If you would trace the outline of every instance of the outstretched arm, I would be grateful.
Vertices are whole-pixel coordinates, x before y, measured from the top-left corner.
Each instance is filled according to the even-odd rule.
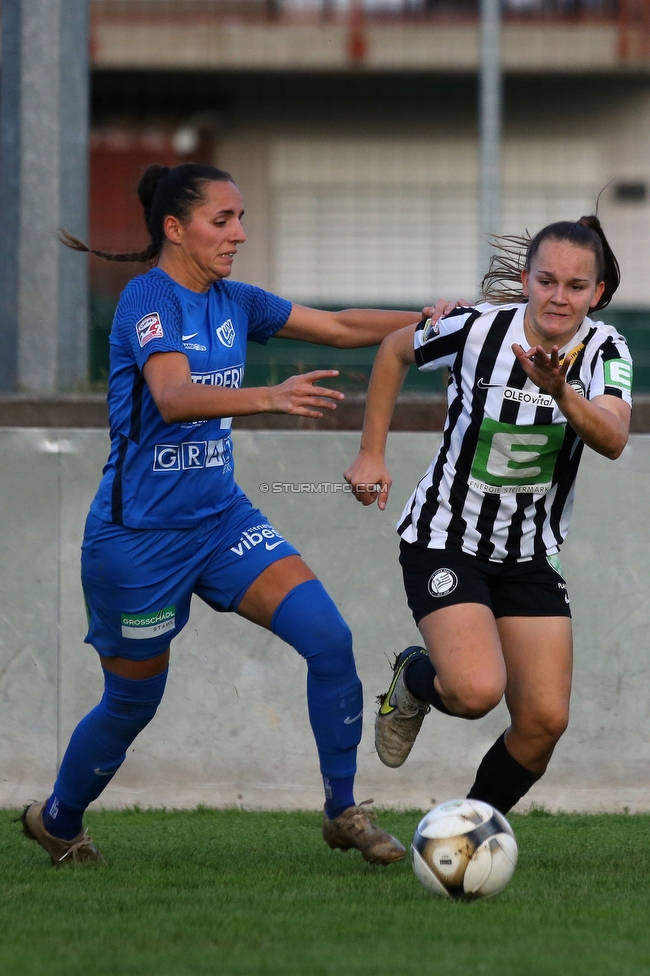
[[[293,304],[292,310],[285,326],[275,333],[275,338],[296,339],[341,348],[357,348],[379,344],[389,334],[421,320],[422,316],[417,312],[364,309],[349,309],[337,312],[329,312]],[[439,299],[434,308],[424,310],[434,321],[452,311],[457,305],[466,305],[464,301],[455,302]]]
[[[382,343],[374,362],[369,387],[359,454],[344,472],[345,479],[352,486],[354,494],[363,505],[370,505],[377,499],[380,510],[385,509],[392,480],[386,467],[384,457],[387,437],[395,404],[409,366],[415,362],[414,349],[415,324],[387,336]]]
[[[143,374],[157,407],[167,424],[262,413],[283,413],[318,418],[322,417],[322,409],[336,410],[336,401],[345,398],[343,393],[316,385],[323,380],[338,376],[338,370],[318,370],[290,377],[278,386],[253,388],[231,388],[212,386],[192,382],[188,358],[181,352],[159,352],[151,355],[143,367]]]
[[[549,356],[541,346],[534,347],[526,351],[518,344],[513,344],[512,349],[527,375],[535,384],[554,398],[559,408],[584,443],[597,452],[611,459],[619,458],[628,440],[631,411],[630,406],[623,400],[611,395],[601,395],[590,401],[575,391],[566,381],[566,375],[572,363],[568,356],[560,363],[558,347],[553,347]]]

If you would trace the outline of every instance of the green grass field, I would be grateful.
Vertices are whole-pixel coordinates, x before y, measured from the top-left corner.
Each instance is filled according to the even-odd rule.
[[[248,976],[284,974],[288,976],[407,976],[425,974],[440,976],[556,976],[646,976],[650,971],[650,815],[532,815],[511,817],[521,850],[518,868],[508,889],[493,901],[466,904],[450,903],[424,893],[406,861],[385,869],[367,865],[356,852],[329,851],[320,838],[320,815],[313,813],[255,813],[198,809],[191,812],[129,811],[90,814],[87,823],[108,864],[55,871],[41,848],[23,838],[9,811],[0,811],[0,973],[12,976],[90,976],[108,974],[123,976]],[[384,813],[379,821],[408,844],[419,813]]]

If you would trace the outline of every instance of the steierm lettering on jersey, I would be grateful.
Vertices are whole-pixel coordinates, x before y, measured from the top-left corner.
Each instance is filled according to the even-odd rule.
[[[215,440],[195,441],[185,441],[174,444],[159,444],[154,447],[153,472],[175,472],[183,470],[192,470],[214,468],[229,470],[232,457],[232,444],[229,436]]]
[[[193,383],[216,386],[226,388],[240,388],[243,382],[244,374],[244,365],[241,363],[235,365],[211,371],[199,372],[195,371],[191,373],[191,378]],[[230,429],[232,425],[232,417],[221,418],[220,426],[222,430],[226,430]],[[199,421],[188,424],[182,425],[186,427],[199,426],[207,421]]]
[[[563,441],[565,432],[565,424],[527,425],[515,425],[484,418],[480,430],[469,481],[470,487],[483,492],[496,494],[533,493],[545,493],[550,491],[557,455]]]
[[[232,366],[205,372],[191,372],[191,378],[193,383],[232,388],[240,388],[242,384],[244,376],[244,364],[238,364]]]

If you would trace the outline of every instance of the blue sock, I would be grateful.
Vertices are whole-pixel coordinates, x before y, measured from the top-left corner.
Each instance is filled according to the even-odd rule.
[[[104,670],[105,690],[100,703],[82,719],[73,733],[63,759],[53,791],[46,803],[43,816],[44,828],[53,836],[67,840],[73,839],[81,830],[83,814],[89,803],[100,795],[126,758],[126,751],[136,737],[152,719],[163,696],[167,675],[166,669],[162,674],[146,679],[138,680],[128,679]]]
[[[355,806],[353,792],[354,780],[354,776],[339,778],[334,778],[323,776],[323,780],[325,792],[325,814],[329,820],[333,820],[351,806]]]
[[[357,675],[352,650],[352,634],[319,580],[310,580],[296,586],[276,608],[271,625],[272,632],[290,644],[306,659],[308,667],[307,692],[309,716],[317,747],[326,791],[326,809],[339,812],[354,804],[352,788],[356,769],[357,747],[361,737],[363,708],[362,687]]]

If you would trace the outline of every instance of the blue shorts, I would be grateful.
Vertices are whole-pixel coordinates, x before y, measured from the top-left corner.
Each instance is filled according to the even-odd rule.
[[[82,580],[89,625],[85,642],[91,644],[103,656],[118,656],[136,660],[150,659],[163,652],[188,621],[192,594],[196,594],[216,611],[234,611],[248,588],[267,566],[297,552],[270,524],[241,492],[222,514],[191,529],[132,529],[105,522],[92,514],[88,515],[82,549]]]

